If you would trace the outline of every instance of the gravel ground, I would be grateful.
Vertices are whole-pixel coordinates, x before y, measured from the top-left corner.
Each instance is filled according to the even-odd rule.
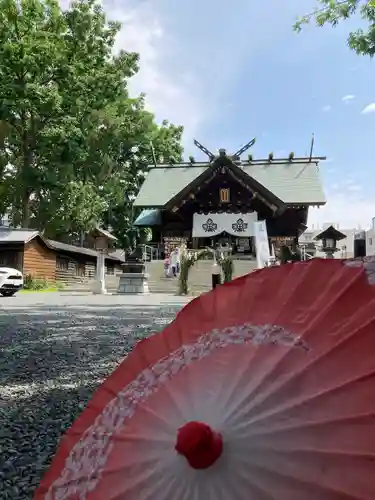
[[[184,304],[175,297],[157,296],[126,298],[122,296],[102,296],[51,294],[20,294],[13,298],[0,298],[0,499],[24,500],[31,499],[43,473],[48,466],[55,451],[60,437],[69,427],[87,403],[96,388],[126,355],[137,341],[161,329],[174,318],[176,313]]]

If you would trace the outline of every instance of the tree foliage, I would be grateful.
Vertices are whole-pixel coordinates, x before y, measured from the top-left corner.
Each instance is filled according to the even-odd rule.
[[[113,227],[122,242],[134,240],[138,233],[128,238],[135,215],[130,205],[143,180],[148,165],[152,163],[152,142],[157,160],[172,156],[178,159],[182,156],[181,139],[183,129],[165,121],[160,126],[155,123],[154,116],[145,109],[144,96],[130,97],[127,86],[130,78],[138,72],[139,54],[123,51],[115,54],[113,50],[120,23],[108,22],[101,7],[92,0],[77,0],[64,12],[56,0],[0,0],[0,213],[9,213],[14,224],[42,229],[50,238],[87,231],[99,224]]]
[[[368,27],[362,28],[350,33],[348,37],[348,44],[350,48],[360,55],[367,55],[371,57],[375,55],[375,0],[347,0],[343,1],[337,0],[318,0],[318,5],[314,12],[304,16],[298,20],[294,27],[295,31],[301,31],[303,25],[315,21],[316,25],[320,27],[329,24],[335,27],[342,21],[347,20],[357,12]]]

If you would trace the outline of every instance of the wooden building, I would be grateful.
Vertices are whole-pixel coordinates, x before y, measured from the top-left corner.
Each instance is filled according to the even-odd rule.
[[[29,275],[35,278],[43,278],[51,282],[58,281],[67,283],[77,280],[95,277],[98,252],[94,249],[81,247],[46,239],[37,231],[21,229],[0,228],[0,267],[13,267],[23,272],[24,276]],[[114,251],[105,256],[106,274],[121,273],[121,265],[124,260],[119,252]]]
[[[25,275],[29,274],[36,277],[42,277],[51,281],[55,281],[56,277],[56,254],[47,242],[41,236],[38,231],[26,230],[18,230],[6,228],[0,228],[0,266],[14,268],[20,270]]]
[[[326,201],[320,180],[318,164],[323,158],[294,158],[292,154],[289,158],[274,159],[272,155],[267,159],[255,160],[250,156],[247,161],[240,160],[239,154],[228,156],[225,150],[220,150],[217,157],[209,153],[209,162],[190,162],[171,165],[167,164],[151,166],[144,182],[134,203],[135,207],[143,209],[134,225],[152,228],[152,241],[156,244],[166,244],[170,241],[185,240],[190,247],[199,248],[218,243],[229,243],[237,251],[254,253],[254,220],[266,220],[268,235],[273,243],[292,241],[296,244],[299,236],[306,228],[309,207],[325,205]]]
[[[68,283],[79,280],[91,279],[95,277],[98,253],[95,249],[76,246],[51,240],[47,240],[47,244],[52,248],[55,253],[56,258],[55,271],[56,280],[64,283]],[[125,261],[120,256],[120,252],[113,251],[105,257],[105,274],[110,275],[121,273],[122,271],[121,264]]]

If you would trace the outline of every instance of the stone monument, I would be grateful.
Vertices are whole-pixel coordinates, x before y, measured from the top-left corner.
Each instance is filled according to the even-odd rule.
[[[103,229],[97,228],[91,232],[90,237],[94,244],[94,248],[98,251],[96,270],[96,280],[95,278],[93,293],[96,294],[105,294],[107,293],[105,281],[105,262],[106,256],[111,243],[117,241],[117,238],[107,231]]]
[[[126,294],[130,295],[141,294],[149,294],[148,280],[148,276],[145,268],[145,264],[141,258],[141,249],[137,249],[126,258],[126,262],[122,266],[123,271],[119,280],[118,294]]]

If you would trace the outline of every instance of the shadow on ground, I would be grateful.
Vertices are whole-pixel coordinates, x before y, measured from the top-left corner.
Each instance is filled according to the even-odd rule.
[[[6,311],[0,309],[0,490],[2,499],[23,500],[30,499],[53,455],[60,437],[82,410],[100,383],[113,371],[132,348],[137,341],[159,331],[173,320],[181,305],[167,304],[160,306],[90,306],[54,306],[14,307]]]

